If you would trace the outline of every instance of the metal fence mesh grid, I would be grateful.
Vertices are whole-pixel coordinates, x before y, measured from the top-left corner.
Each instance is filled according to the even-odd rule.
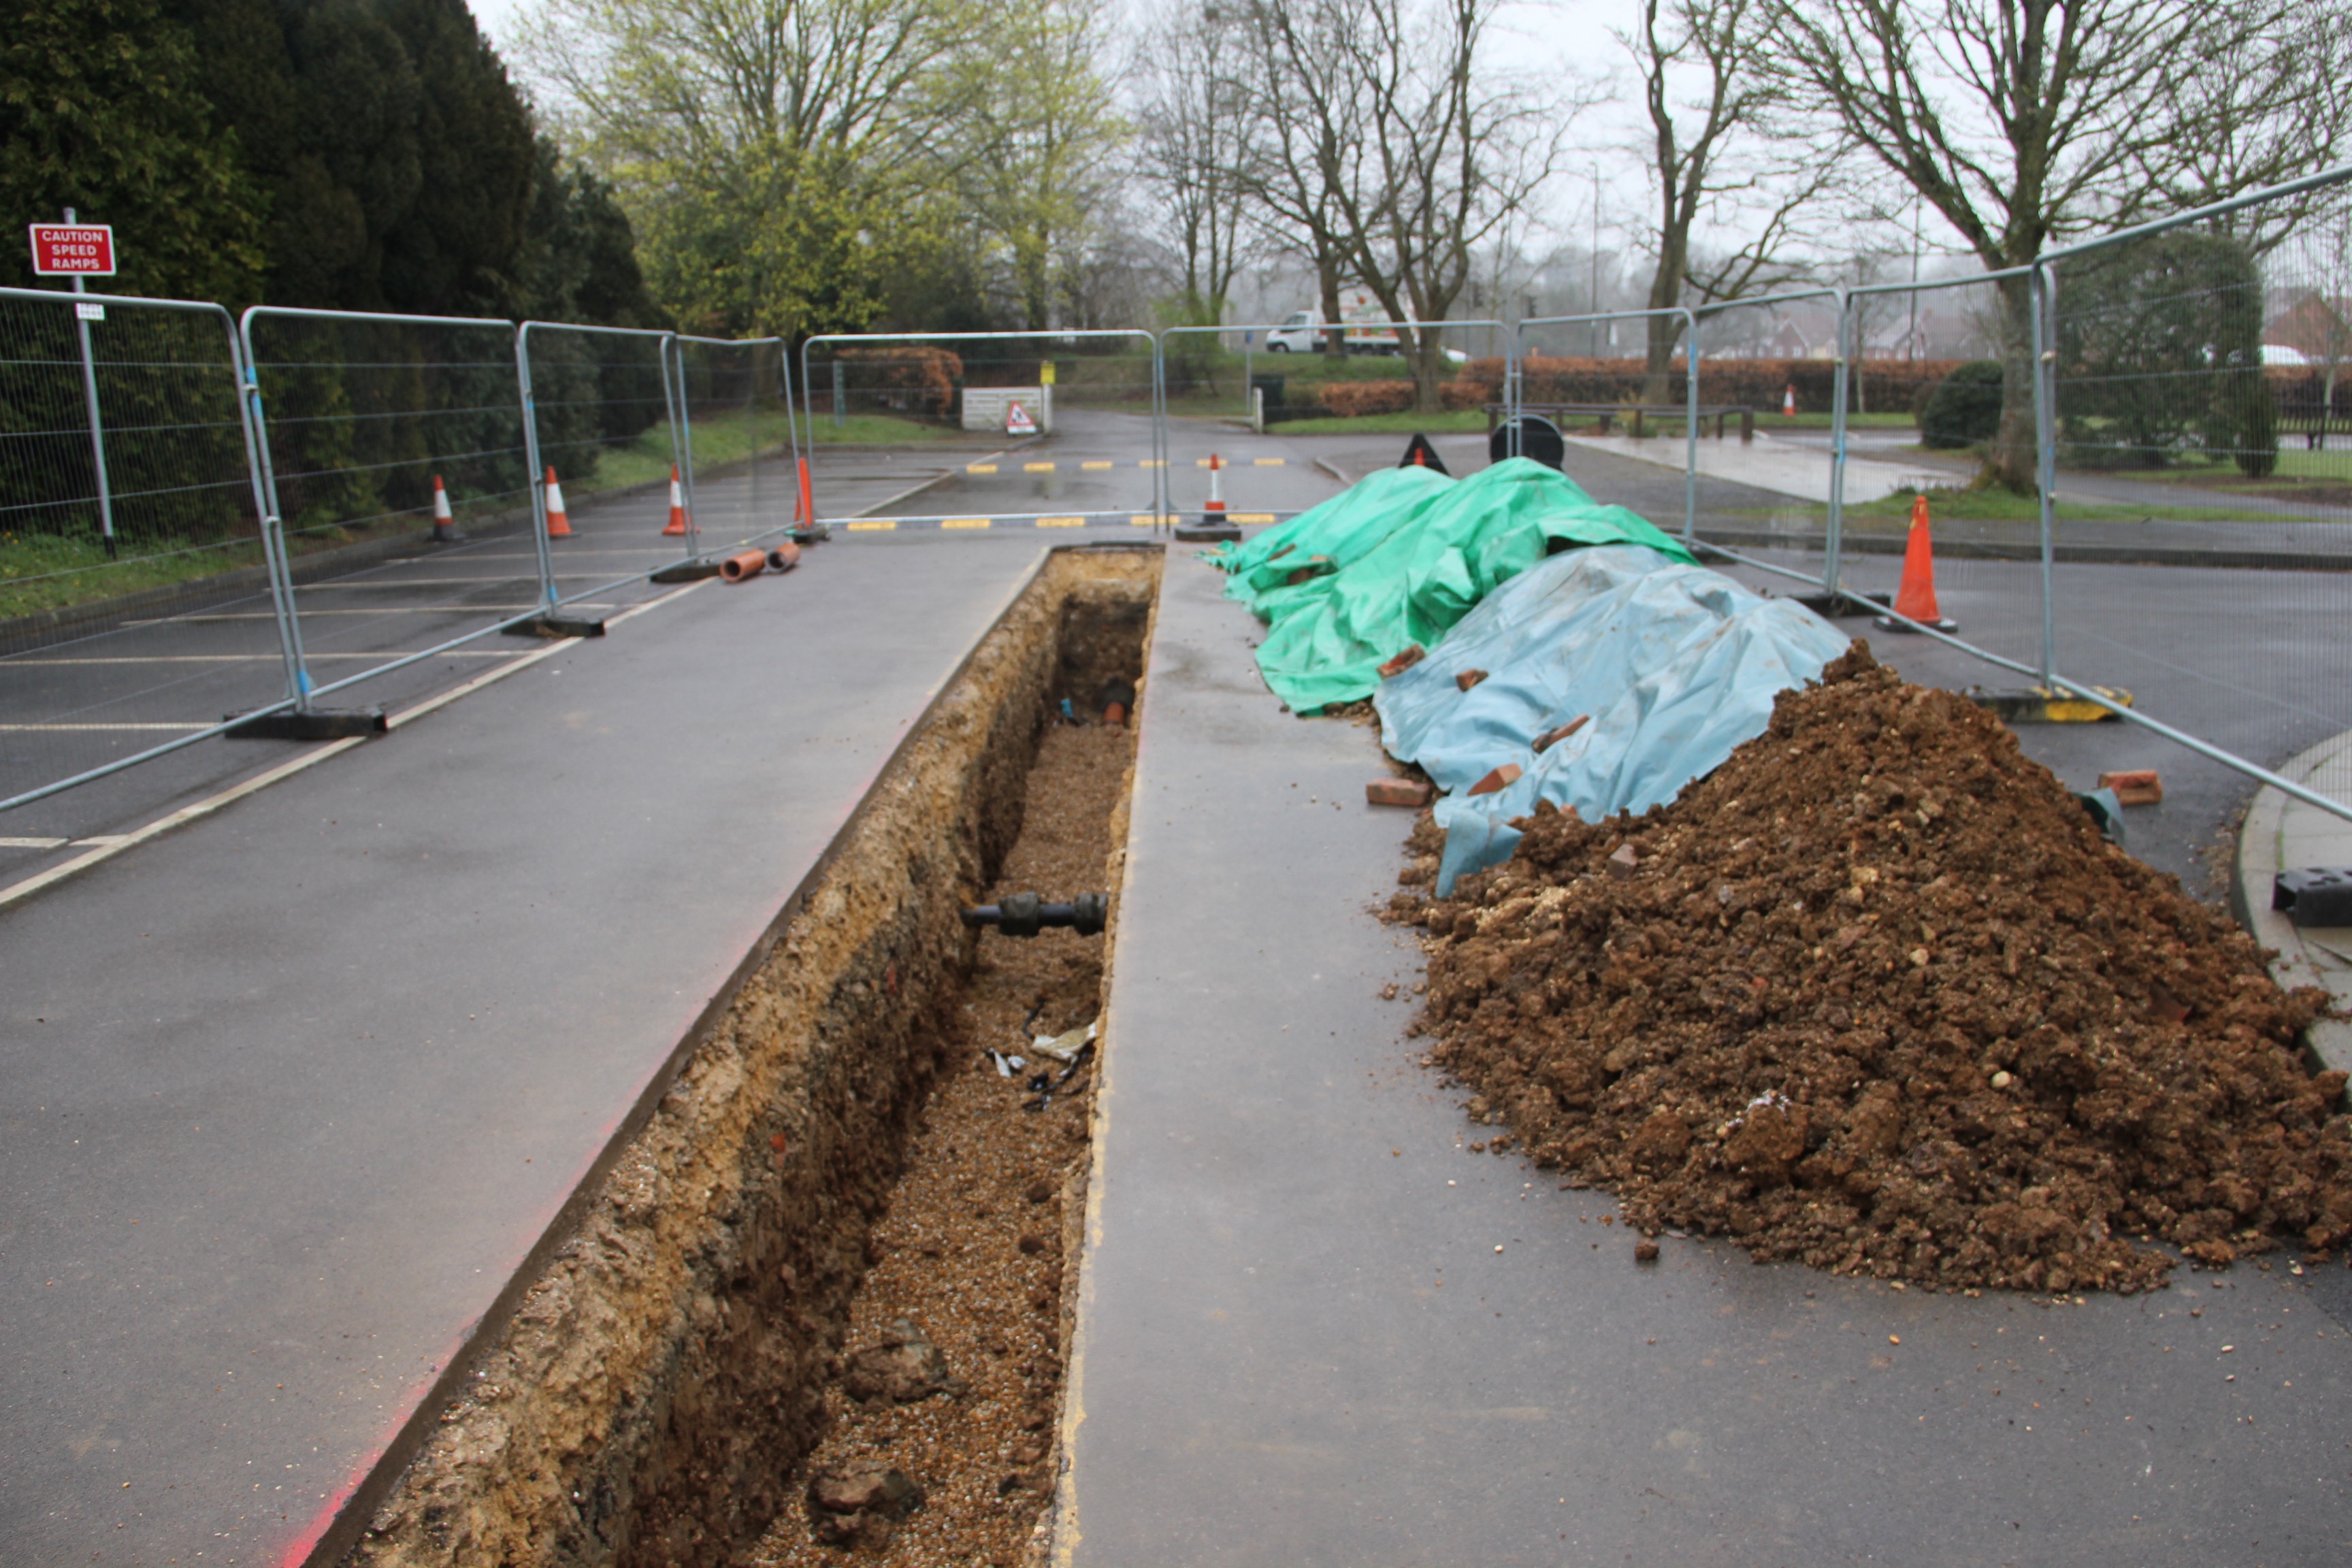
[[[260,534],[240,412],[233,322],[218,307],[177,308],[92,297],[14,293],[0,298],[0,799],[116,762],[284,694],[283,664],[271,619],[235,620],[239,601],[266,598]],[[213,617],[166,623],[162,602],[193,581]]]

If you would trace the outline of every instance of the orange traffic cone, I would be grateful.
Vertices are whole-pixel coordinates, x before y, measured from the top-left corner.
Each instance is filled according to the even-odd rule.
[[[546,530],[548,537],[553,539],[572,537],[563,498],[555,469],[551,466],[546,470],[545,489]]]
[[[453,515],[441,476],[436,473],[432,477],[433,500],[431,543],[458,542],[462,537],[455,529]]]
[[[809,460],[804,457],[798,461],[798,513],[793,534],[814,541],[820,536],[816,530]]]
[[[1784,398],[1781,411],[1784,417],[1793,418],[1797,415],[1796,395],[1793,384],[1789,384],[1784,393]]]
[[[1941,631],[1957,630],[1957,624],[1943,618],[1936,595],[1928,503],[1925,494],[1915,498],[1900,584],[1893,606],[1895,613],[1909,621]],[[1885,617],[1876,623],[1889,630],[1909,630],[1913,627]]]
[[[668,521],[662,531],[663,536],[682,536],[689,532],[677,466],[673,465],[670,484],[670,499]]]

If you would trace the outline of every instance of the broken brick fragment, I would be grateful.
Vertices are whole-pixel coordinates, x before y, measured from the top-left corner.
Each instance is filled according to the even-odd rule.
[[[1591,714],[1581,714],[1563,724],[1535,738],[1531,743],[1533,751],[1539,754],[1576,733],[1591,721]]]
[[[1420,661],[1426,654],[1421,644],[1415,643],[1410,645],[1380,666],[1378,673],[1383,679],[1394,677]]]
[[[1488,672],[1483,669],[1470,668],[1456,673],[1454,679],[1458,689],[1466,692],[1488,678]]]
[[[1495,793],[1504,789],[1522,776],[1522,771],[1516,763],[1505,763],[1498,766],[1470,786],[1465,795],[1474,796]]]
[[[2120,805],[2127,807],[2160,804],[2164,796],[2158,771],[2152,769],[2103,772],[2098,777],[2096,787],[2114,790]]]
[[[1371,781],[1365,786],[1368,804],[1379,805],[1392,805],[1417,808],[1427,805],[1433,796],[1433,787],[1428,781],[1397,777],[1385,777]]]

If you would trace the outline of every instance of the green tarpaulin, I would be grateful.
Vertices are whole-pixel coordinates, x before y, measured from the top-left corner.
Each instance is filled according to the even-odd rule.
[[[1319,596],[1320,591],[1303,580],[1295,589],[1288,580],[1303,571],[1308,578],[1327,575],[1362,558],[1456,484],[1452,479],[1426,467],[1379,469],[1331,499],[1210,559],[1231,574],[1224,593],[1271,622],[1298,604]]]
[[[1299,555],[1329,553],[1337,569],[1297,584],[1235,593],[1250,572],[1237,570],[1227,592],[1248,602],[1273,627],[1256,657],[1270,688],[1294,710],[1304,713],[1370,696],[1379,685],[1378,667],[1412,644],[1433,648],[1460,618],[1499,584],[1563,547],[1627,543],[1645,545],[1680,562],[1694,562],[1683,545],[1625,508],[1599,504],[1562,474],[1528,459],[1512,458],[1455,482],[1416,469],[1384,470],[1288,524],[1297,542],[1291,555],[1253,563],[1259,575],[1275,572]],[[1333,547],[1310,549],[1300,524],[1307,524]]]

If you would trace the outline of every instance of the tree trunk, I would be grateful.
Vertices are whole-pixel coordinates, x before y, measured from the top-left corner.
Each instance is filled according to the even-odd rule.
[[[1340,273],[1337,259],[1327,253],[1318,258],[1318,281],[1321,291],[1320,310],[1328,327],[1325,352],[1335,357],[1344,354],[1345,349],[1340,300]]]
[[[1682,336],[1683,323],[1679,316],[1664,315],[1647,318],[1646,371],[1643,395],[1643,403],[1652,405],[1664,405],[1674,402],[1671,383],[1671,368],[1676,347]]]
[[[1414,383],[1416,412],[1433,414],[1442,411],[1442,387],[1445,369],[1442,331],[1433,327],[1425,325],[1411,332],[1415,343],[1408,361]]]
[[[1643,403],[1660,406],[1672,401],[1670,377],[1673,356],[1683,330],[1681,319],[1669,315],[1653,315],[1646,320],[1646,371],[1643,396]],[[1666,223],[1662,226],[1660,257],[1648,294],[1648,308],[1654,311],[1671,310],[1679,305],[1687,267],[1687,228],[1675,226],[1670,208]]]
[[[2018,494],[2032,494],[2037,489],[2036,436],[2033,390],[2032,297],[2030,276],[2004,279],[1997,284],[2004,379],[2001,411],[1996,435],[1984,462],[1988,479]]]

